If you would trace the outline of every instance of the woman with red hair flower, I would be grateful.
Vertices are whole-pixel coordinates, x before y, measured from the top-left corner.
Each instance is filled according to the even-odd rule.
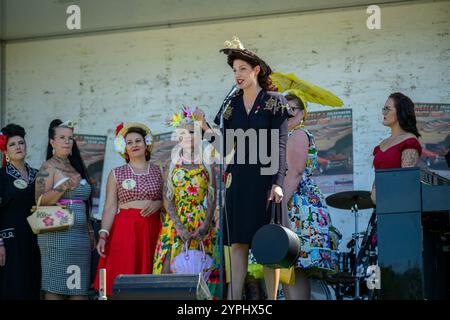
[[[133,123],[126,125],[120,124],[116,129],[115,150],[126,160],[126,164],[113,169],[108,176],[106,191],[106,202],[103,210],[102,221],[97,248],[100,258],[94,288],[99,290],[99,269],[106,268],[106,292],[108,296],[112,296],[112,286],[117,275],[122,274],[148,274],[152,273],[153,266],[152,262],[161,225],[160,211],[162,207],[162,196],[163,182],[159,167],[149,163],[153,144],[151,131],[147,126],[137,123]]]
[[[36,235],[32,231],[26,219],[30,214],[30,210],[34,203],[35,178],[37,174],[37,170],[29,166],[25,161],[27,150],[25,138],[25,131],[20,125],[9,124],[0,131],[0,151],[2,155],[3,164],[0,170],[0,300],[13,299],[40,299],[41,276],[40,255]]]

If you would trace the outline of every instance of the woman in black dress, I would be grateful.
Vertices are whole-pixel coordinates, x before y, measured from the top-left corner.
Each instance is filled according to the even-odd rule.
[[[226,189],[224,231],[224,243],[231,247],[231,285],[228,291],[228,299],[241,299],[245,279],[247,272],[249,248],[254,235],[259,228],[270,222],[269,200],[280,202],[283,196],[282,186],[284,181],[286,166],[287,121],[289,105],[282,95],[271,91],[273,87],[269,77],[272,71],[268,65],[254,53],[244,48],[238,38],[225,42],[225,49],[220,50],[228,56],[228,63],[233,70],[236,83],[240,90],[233,97],[228,108],[224,113],[224,127],[229,132],[235,132],[233,138],[235,147],[234,160],[226,169]],[[265,280],[268,291],[268,299],[275,299],[279,274],[274,269],[264,268]],[[256,139],[248,138],[242,139],[239,135],[253,135]],[[266,154],[270,155],[270,162],[266,164],[263,158]],[[220,122],[220,113],[215,117],[215,122],[218,126]],[[202,129],[207,130],[209,126],[203,119]],[[276,168],[268,174],[260,169]],[[201,117],[203,111],[197,110],[196,115]],[[225,134],[226,140],[231,138]]]
[[[41,277],[40,256],[36,235],[32,231],[26,219],[31,214],[30,210],[34,203],[35,178],[37,174],[37,170],[30,167],[25,161],[26,153],[25,130],[20,126],[13,124],[9,124],[0,131],[0,149],[3,154],[4,164],[0,170],[0,300],[11,299],[40,299],[40,281]]]

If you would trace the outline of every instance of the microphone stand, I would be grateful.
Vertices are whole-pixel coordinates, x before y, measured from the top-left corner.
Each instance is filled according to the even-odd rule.
[[[218,234],[219,238],[220,262],[220,277],[219,275],[221,299],[223,299],[224,295],[223,283],[224,259],[225,255],[224,255],[223,222],[224,212],[224,208],[223,201],[225,197],[225,192],[223,180],[225,155],[225,138],[224,117],[224,113],[228,108],[230,104],[232,98],[237,87],[233,85],[233,87],[224,100],[219,111],[220,115],[220,124],[219,126],[221,135],[220,139],[220,150],[219,179],[219,199],[218,203],[219,205],[219,232]]]

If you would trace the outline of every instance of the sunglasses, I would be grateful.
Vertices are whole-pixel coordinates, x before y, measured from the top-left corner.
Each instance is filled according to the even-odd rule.
[[[302,110],[305,110],[301,107],[290,107],[290,109],[292,112],[297,109],[298,110],[304,111]],[[292,113],[288,115],[288,119],[293,118],[296,116],[292,114]]]

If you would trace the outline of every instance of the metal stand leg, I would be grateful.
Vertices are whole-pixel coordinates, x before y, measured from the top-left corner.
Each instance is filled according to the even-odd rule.
[[[354,212],[355,218],[355,231],[354,235],[355,243],[355,299],[360,299],[360,287],[358,265],[359,244],[358,220],[358,208],[356,204],[355,204],[352,209],[353,214]]]

